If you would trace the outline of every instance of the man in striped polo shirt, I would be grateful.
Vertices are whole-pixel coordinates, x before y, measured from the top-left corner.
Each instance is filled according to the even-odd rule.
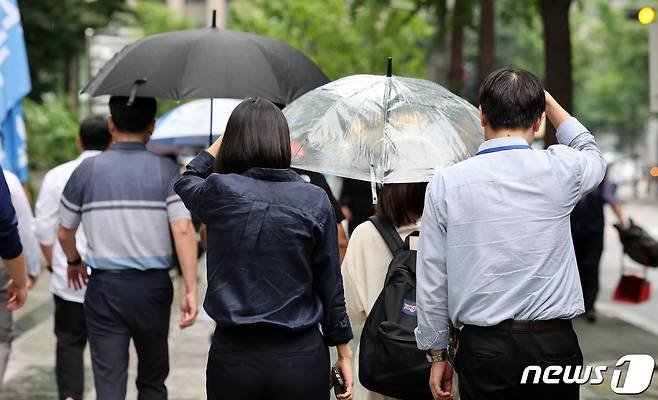
[[[173,289],[167,270],[174,264],[174,244],[187,291],[181,302],[180,328],[193,325],[197,314],[196,238],[190,214],[173,190],[173,184],[179,176],[178,167],[171,161],[147,151],[145,145],[153,131],[157,106],[155,99],[137,97],[131,104],[126,97],[113,96],[109,102],[111,114],[107,123],[113,139],[112,148],[102,154],[85,160],[78,166],[67,183],[61,199],[59,240],[67,257],[69,285],[77,289],[87,284],[87,265],[92,269],[85,298],[85,309],[96,391],[98,400],[124,399],[126,393],[129,341],[133,340],[139,358],[137,384],[140,399],[167,399],[165,382],[169,369],[167,342]],[[76,248],[75,232],[81,221],[88,242],[85,260],[81,260]]]

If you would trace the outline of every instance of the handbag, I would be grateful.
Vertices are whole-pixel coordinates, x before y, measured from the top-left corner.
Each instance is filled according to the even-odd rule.
[[[629,225],[626,229],[622,229],[618,224],[614,225],[619,233],[620,240],[623,245],[623,251],[632,259],[637,262],[650,267],[658,267],[658,242],[652,237],[642,228],[634,223],[633,219],[629,219]]]
[[[627,272],[623,262],[623,255],[622,258],[622,275],[613,295],[613,300],[622,303],[638,304],[648,301],[650,297],[651,287],[650,283],[647,279],[647,265],[643,265],[641,276]]]

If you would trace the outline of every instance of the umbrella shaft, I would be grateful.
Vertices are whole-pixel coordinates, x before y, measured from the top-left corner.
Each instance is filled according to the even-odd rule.
[[[213,141],[213,133],[212,135],[213,129],[213,100],[215,99],[211,98],[210,101],[210,124],[209,137],[209,141],[208,145],[209,147],[212,145]]]

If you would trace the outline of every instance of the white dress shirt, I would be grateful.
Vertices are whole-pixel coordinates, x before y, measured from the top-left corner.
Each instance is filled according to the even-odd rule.
[[[27,274],[35,277],[39,275],[41,268],[41,251],[32,228],[34,218],[31,207],[23,186],[18,177],[9,171],[3,170],[4,176],[9,189],[12,203],[14,207],[18,224],[19,235],[23,248],[23,252],[25,259]],[[4,265],[0,259],[0,266],[4,269]]]
[[[36,205],[35,232],[40,243],[45,246],[53,246],[51,267],[53,271],[51,275],[50,288],[53,294],[65,300],[80,303],[84,302],[85,288],[77,290],[68,287],[67,270],[67,259],[57,239],[57,233],[59,225],[59,208],[61,196],[65,186],[76,167],[85,159],[97,155],[101,151],[84,151],[79,157],[74,160],[64,163],[50,170],[45,176],[38,197]],[[86,253],[86,240],[83,230],[79,228],[76,232],[76,241],[77,249],[83,260]]]
[[[478,155],[442,170],[432,179],[427,189],[417,262],[417,317],[416,339],[419,349],[440,349],[448,347],[448,319],[458,327],[463,325],[492,326],[508,319],[529,320],[569,319],[584,312],[583,299],[570,229],[570,213],[581,197],[598,186],[604,176],[606,165],[593,137],[574,117],[561,124],[557,132],[558,144],[543,150],[531,150],[523,138],[511,137],[489,140],[481,145]]]

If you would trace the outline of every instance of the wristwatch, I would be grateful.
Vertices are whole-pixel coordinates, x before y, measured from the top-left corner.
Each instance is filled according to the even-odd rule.
[[[427,359],[429,363],[441,362],[447,360],[447,352],[444,348],[444,350],[442,350],[440,354],[432,354],[432,350],[428,350],[426,353],[426,359]]]
[[[79,257],[77,259],[73,260],[67,260],[67,265],[72,266],[78,265],[82,263],[82,259]]]

